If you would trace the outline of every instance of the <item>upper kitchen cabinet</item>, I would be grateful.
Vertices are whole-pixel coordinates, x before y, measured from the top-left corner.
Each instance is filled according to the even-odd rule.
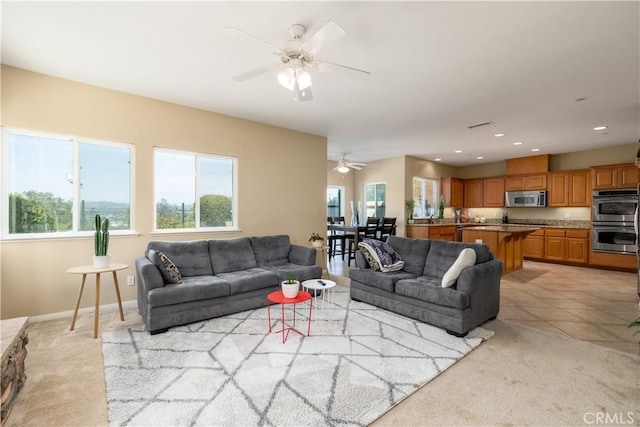
[[[593,189],[608,189],[631,188],[635,188],[638,183],[638,173],[639,169],[633,164],[621,164],[617,165],[598,166],[592,168],[592,179]]]
[[[483,207],[483,197],[484,179],[468,179],[464,181],[464,207]]]
[[[445,199],[445,207],[462,207],[464,204],[464,180],[458,178],[450,177],[448,178],[441,178],[440,183],[441,195],[443,195]]]
[[[589,207],[591,204],[591,194],[589,174],[590,170],[572,170],[574,171],[548,172],[548,207],[555,207],[570,206],[573,207]]]
[[[519,175],[517,176],[507,176],[505,179],[505,191],[512,191],[535,190],[547,190],[547,173],[544,174]]]
[[[506,176],[540,174],[546,174],[549,169],[549,160],[550,156],[547,154],[542,155],[532,156],[527,157],[508,159],[506,161]]]
[[[503,177],[497,177],[495,178],[485,178],[483,181],[483,207],[503,207],[505,198],[505,181]]]

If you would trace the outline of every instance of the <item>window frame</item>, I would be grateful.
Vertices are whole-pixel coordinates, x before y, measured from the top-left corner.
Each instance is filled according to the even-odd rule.
[[[384,195],[385,195],[381,205],[384,209],[384,213],[382,217],[378,217],[380,218],[384,217],[386,214],[386,194],[387,190],[386,186],[386,182],[381,181],[379,182],[371,182],[363,184],[363,198],[364,202],[363,211],[361,215],[365,214],[363,220],[366,224],[366,220],[369,216],[367,212],[367,186],[374,186],[374,195],[378,195],[377,186],[380,185],[384,185],[385,187]],[[380,206],[375,206],[374,209],[376,215]],[[374,205],[379,201],[374,199]],[[371,217],[377,217],[375,215]]]
[[[153,221],[152,234],[171,234],[225,232],[236,232],[240,230],[239,224],[238,199],[238,180],[239,158],[235,156],[208,153],[153,146],[153,170],[152,174],[153,190]],[[171,228],[161,229],[157,228],[157,207],[156,162],[156,152],[162,152],[172,154],[193,155],[195,160],[194,170],[195,176],[195,181],[194,190],[195,194],[194,207],[194,228]],[[200,227],[200,196],[198,196],[200,187],[200,164],[198,159],[202,157],[207,158],[227,160],[232,160],[233,164],[232,181],[232,226],[206,227]]]
[[[128,143],[96,139],[16,128],[2,128],[0,144],[0,162],[2,166],[0,194],[2,199],[0,215],[2,216],[0,235],[0,240],[4,241],[21,240],[44,240],[93,237],[95,230],[79,230],[79,218],[78,205],[81,192],[79,180],[74,179],[72,193],[72,229],[68,231],[62,231],[47,233],[9,233],[9,205],[7,201],[10,193],[9,182],[9,153],[8,134],[16,134],[31,137],[71,141],[72,147],[72,155],[71,159],[73,176],[79,177],[81,169],[79,144],[88,144],[119,147],[129,149],[130,156],[129,161],[129,230],[110,230],[110,235],[135,235],[140,234],[135,231],[135,167],[136,153],[134,144]]]
[[[414,218],[429,217],[430,215],[436,215],[438,205],[439,201],[440,187],[439,179],[426,177],[414,176],[412,179],[412,195],[413,199],[416,203],[416,207],[414,209]],[[437,196],[430,204],[433,213],[431,214],[425,211],[424,203],[426,191],[426,185],[427,181],[431,181],[432,187],[436,196]],[[420,202],[414,196],[413,192],[414,188],[414,184],[416,180],[420,180],[420,195],[422,203],[418,203]]]

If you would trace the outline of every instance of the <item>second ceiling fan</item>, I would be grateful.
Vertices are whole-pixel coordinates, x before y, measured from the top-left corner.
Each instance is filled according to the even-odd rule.
[[[265,66],[242,73],[232,78],[237,81],[244,81],[267,73],[278,72],[278,80],[281,85],[294,92],[294,101],[308,101],[314,98],[311,89],[311,72],[326,72],[335,71],[364,80],[368,79],[370,72],[348,66],[317,59],[315,57],[326,44],[332,42],[345,35],[345,31],[337,24],[332,21],[328,21],[313,34],[305,39],[306,28],[299,24],[292,25],[289,30],[292,39],[288,41],[281,47],[235,27],[229,27],[224,30],[229,33],[243,35],[261,43],[274,50],[274,54],[279,56],[280,63]]]

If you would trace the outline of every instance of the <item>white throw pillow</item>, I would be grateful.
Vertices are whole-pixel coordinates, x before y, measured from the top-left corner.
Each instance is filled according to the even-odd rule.
[[[442,287],[450,287],[454,285],[458,278],[464,268],[475,265],[476,259],[476,254],[474,250],[470,248],[464,248],[460,253],[456,260],[446,273],[442,276]]]

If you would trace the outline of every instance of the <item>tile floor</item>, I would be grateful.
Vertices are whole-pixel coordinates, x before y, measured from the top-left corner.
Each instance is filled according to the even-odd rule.
[[[630,273],[529,261],[525,261],[523,269],[503,276],[501,284],[501,306],[498,318],[518,322],[528,326],[545,330],[627,352],[638,354],[638,342],[640,335],[633,336],[634,329],[627,328],[628,324],[640,316],[640,308],[638,299],[636,274]],[[348,276],[349,267],[337,255],[328,264],[329,272],[333,275]]]

